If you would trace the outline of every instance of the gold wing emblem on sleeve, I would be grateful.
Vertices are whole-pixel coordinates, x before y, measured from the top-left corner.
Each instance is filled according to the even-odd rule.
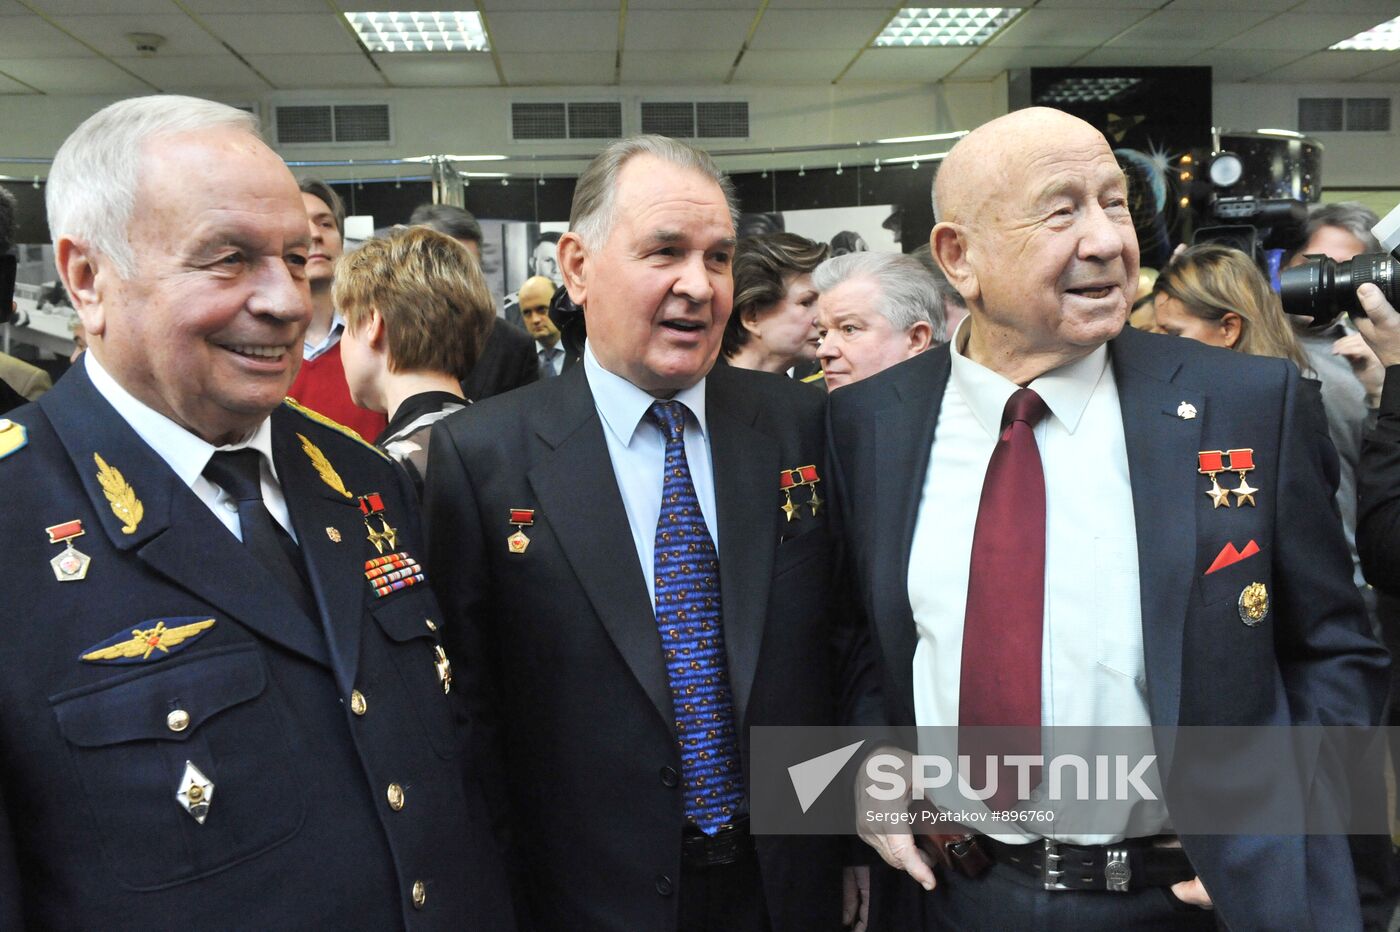
[[[135,532],[144,515],[144,507],[131,486],[125,479],[120,471],[108,465],[101,455],[94,451],[94,459],[98,467],[98,480],[114,514],[123,521],[122,532],[129,535]]]
[[[353,498],[352,494],[348,491],[339,475],[323,452],[305,436],[298,432],[297,436],[301,443],[303,450],[311,461],[315,469],[323,482],[332,489],[347,498]]]
[[[93,662],[128,660],[138,658],[145,661],[157,650],[166,655],[170,649],[196,636],[215,625],[215,619],[211,618],[167,629],[165,622],[158,622],[154,627],[147,629],[136,628],[131,630],[131,638],[97,648],[81,655],[81,660]]]

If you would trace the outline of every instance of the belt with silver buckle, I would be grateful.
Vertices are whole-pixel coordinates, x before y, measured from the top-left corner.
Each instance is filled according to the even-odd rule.
[[[1008,844],[986,836],[979,836],[977,840],[994,860],[1039,880],[1046,891],[1092,890],[1124,893],[1145,887],[1168,886],[1194,877],[1195,873],[1184,851],[1178,847],[1162,847],[1155,838],[1128,839],[1113,844],[1084,846],[1061,843],[1049,839],[1025,844]]]

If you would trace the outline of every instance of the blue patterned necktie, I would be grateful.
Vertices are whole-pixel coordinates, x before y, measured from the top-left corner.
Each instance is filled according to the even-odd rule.
[[[654,402],[647,416],[661,431],[666,443],[662,502],[655,539],[655,612],[665,656],[682,764],[685,815],[707,834],[713,834],[720,826],[734,821],[745,792],[725,653],[717,552],[701,512],[690,473],[684,445],[685,407],[679,402]]]

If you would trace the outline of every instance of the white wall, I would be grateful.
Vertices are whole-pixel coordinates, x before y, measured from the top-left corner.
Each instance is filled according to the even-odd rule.
[[[1392,101],[1392,133],[1323,133],[1316,136],[1324,146],[1322,165],[1324,200],[1334,200],[1327,195],[1328,187],[1400,188],[1400,84],[1337,83],[1293,85],[1277,84],[1217,84],[1213,94],[1213,115],[1215,124],[1225,129],[1250,130],[1261,128],[1297,129],[1297,98],[1302,97],[1390,97]]]
[[[533,153],[588,153],[598,148],[597,142],[515,143],[510,139],[510,103],[519,100],[622,100],[625,132],[635,132],[639,100],[749,100],[751,139],[710,141],[716,149],[816,145],[966,129],[1005,112],[1005,78],[987,82],[962,82],[934,85],[669,87],[383,89],[379,90],[272,93],[257,100],[265,123],[271,124],[272,108],[278,104],[332,101],[389,103],[395,140],[393,146],[287,146],[280,153],[289,160],[385,158],[439,153],[527,155]],[[46,174],[46,165],[33,170],[2,162],[7,156],[50,156],[75,125],[114,98],[0,95],[0,175]],[[840,157],[848,163],[873,160],[873,152],[726,159],[727,169],[832,164]],[[882,156],[929,151],[926,143],[897,150],[882,147]],[[540,170],[562,174],[576,172],[580,166],[543,163]],[[233,103],[253,103],[248,98],[228,98]],[[347,174],[326,169],[330,178]]]

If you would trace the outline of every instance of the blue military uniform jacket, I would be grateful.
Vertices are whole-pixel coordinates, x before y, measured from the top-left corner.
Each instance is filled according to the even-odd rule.
[[[78,929],[511,929],[510,907],[468,751],[459,690],[445,692],[436,600],[424,582],[377,593],[366,577],[366,562],[395,552],[417,557],[421,548],[412,494],[396,467],[363,444],[285,404],[272,414],[274,460],[320,613],[312,620],[97,392],[80,365],[38,403],[14,412],[0,448],[14,447],[21,428],[27,442],[0,459],[0,539],[5,540],[6,596],[0,603],[0,928]],[[77,520],[84,533],[70,542],[88,561],[82,580],[61,581],[50,561],[66,554],[45,528]],[[358,496],[378,493],[384,510],[369,523],[398,532],[380,555],[370,540]]]

